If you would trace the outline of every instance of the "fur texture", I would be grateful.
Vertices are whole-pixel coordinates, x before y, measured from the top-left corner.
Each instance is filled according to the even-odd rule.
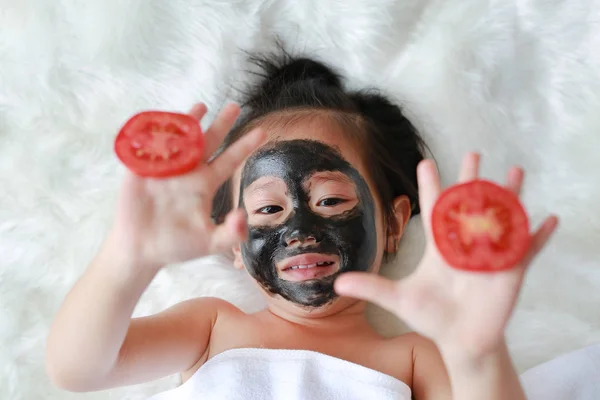
[[[528,171],[524,200],[535,224],[549,211],[557,212],[563,221],[558,234],[531,270],[508,333],[510,346],[520,371],[563,353],[600,340],[600,267],[598,244],[600,238],[599,187],[600,156],[600,3],[593,0],[520,0],[483,2],[478,0],[340,0],[336,1],[250,0],[227,1],[175,0],[164,2],[141,0],[105,0],[101,2],[0,0],[0,399],[139,399],[177,384],[174,377],[150,384],[84,395],[67,394],[52,387],[44,374],[44,341],[52,318],[66,293],[97,250],[110,223],[122,169],[111,151],[114,135],[126,118],[144,109],[186,110],[196,101],[206,101],[212,113],[205,124],[248,78],[244,50],[271,49],[277,34],[292,52],[303,52],[340,67],[354,87],[380,86],[402,102],[434,151],[446,184],[454,180],[462,153],[474,149],[484,152],[483,175],[500,180],[511,163],[522,164]],[[218,295],[249,311],[260,308],[262,301],[245,275],[229,268],[226,261],[211,258],[163,270],[144,296],[135,315],[150,314],[191,296]],[[411,222],[397,261],[385,269],[386,276],[404,277],[418,261],[424,243],[419,219]],[[378,309],[371,309],[372,320],[386,335],[403,330],[403,325]]]

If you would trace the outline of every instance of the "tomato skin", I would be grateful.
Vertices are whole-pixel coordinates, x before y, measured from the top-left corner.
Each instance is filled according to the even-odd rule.
[[[162,111],[144,111],[133,116],[122,127],[115,140],[114,151],[121,162],[134,173],[140,177],[159,178],[165,178],[184,174],[195,168],[201,160],[204,147],[204,136],[198,120],[189,115]]]
[[[506,270],[516,266],[525,256],[530,246],[531,238],[528,217],[516,194],[505,188],[487,180],[474,180],[469,182],[455,185],[445,190],[438,198],[432,212],[432,230],[435,243],[441,255],[450,266],[462,270],[482,272],[490,272]]]

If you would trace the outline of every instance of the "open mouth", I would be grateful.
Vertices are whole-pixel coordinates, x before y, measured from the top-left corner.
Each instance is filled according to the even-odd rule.
[[[285,280],[294,282],[323,278],[335,274],[339,269],[339,256],[335,255],[314,253],[307,253],[285,259],[277,263],[277,270],[280,277]]]

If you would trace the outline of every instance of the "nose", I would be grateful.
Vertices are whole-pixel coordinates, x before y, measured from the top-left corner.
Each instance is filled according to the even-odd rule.
[[[286,231],[282,237],[282,242],[283,246],[291,249],[318,244],[322,239],[322,235],[317,222],[312,219],[310,215],[305,215],[308,213],[296,212],[290,219],[287,224]]]
[[[291,249],[307,246],[313,245],[317,243],[317,240],[314,235],[308,234],[304,234],[296,230],[295,232],[291,232],[285,239],[285,246]]]

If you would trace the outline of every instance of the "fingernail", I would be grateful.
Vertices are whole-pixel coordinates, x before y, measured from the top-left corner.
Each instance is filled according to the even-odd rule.
[[[206,109],[206,105],[202,103],[197,103],[192,106],[190,113],[198,113],[198,112]]]
[[[228,102],[225,106],[225,108],[228,108],[235,107],[237,111],[241,110],[241,105],[235,102]]]

